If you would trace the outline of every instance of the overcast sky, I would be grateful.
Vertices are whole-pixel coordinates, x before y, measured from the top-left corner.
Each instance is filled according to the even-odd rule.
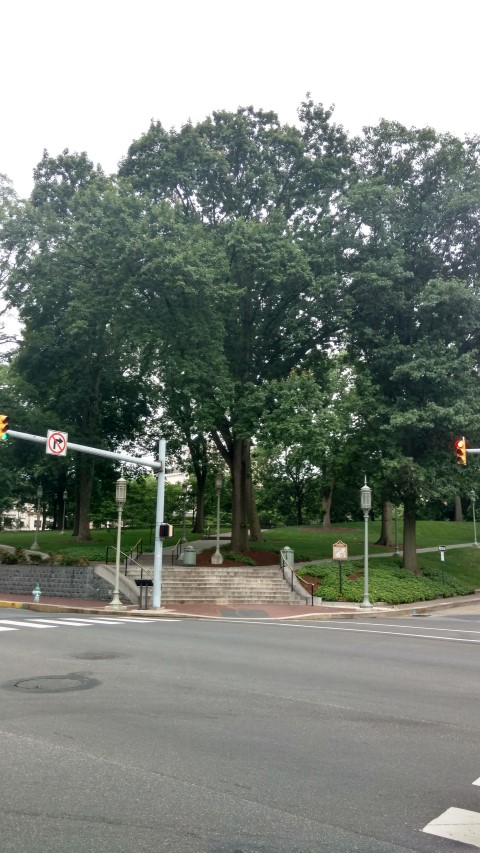
[[[223,0],[134,0],[11,0],[0,0],[0,55],[2,123],[0,137],[0,170],[11,178],[19,195],[28,195],[32,186],[32,171],[45,148],[54,156],[65,148],[85,152],[108,172],[113,172],[132,140],[146,131],[151,119],[159,119],[166,128],[201,119],[214,110],[251,105],[277,111],[282,121],[294,123],[298,106],[308,90],[316,102],[336,105],[335,118],[352,134],[384,117],[419,127],[428,124],[461,136],[480,132],[479,62],[480,0],[294,0],[244,0],[234,3]]]

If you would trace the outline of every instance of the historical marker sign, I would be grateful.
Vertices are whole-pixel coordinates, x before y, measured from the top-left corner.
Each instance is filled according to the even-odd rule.
[[[68,434],[57,430],[48,430],[47,436],[46,451],[47,454],[51,454],[57,456],[67,456],[67,446]]]
[[[342,542],[343,541],[339,541],[333,544],[333,555],[332,559],[338,561],[344,561],[348,560],[348,548],[347,544]]]

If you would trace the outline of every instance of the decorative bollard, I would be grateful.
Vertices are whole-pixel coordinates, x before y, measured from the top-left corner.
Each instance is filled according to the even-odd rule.
[[[40,599],[41,593],[41,589],[38,582],[35,588],[32,592],[34,598],[34,602],[38,603]]]

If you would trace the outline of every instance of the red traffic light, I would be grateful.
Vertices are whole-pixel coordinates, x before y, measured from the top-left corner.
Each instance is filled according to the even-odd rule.
[[[466,449],[467,445],[464,437],[461,437],[454,442],[455,451],[456,459],[457,464],[466,465]]]

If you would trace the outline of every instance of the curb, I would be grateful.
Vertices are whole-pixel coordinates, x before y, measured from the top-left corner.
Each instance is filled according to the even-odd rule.
[[[319,612],[319,608],[312,608],[313,612],[278,616],[253,617],[238,615],[234,617],[185,612],[170,608],[139,610],[133,608],[117,612],[108,610],[104,607],[91,608],[73,605],[20,601],[0,600],[0,608],[24,609],[38,612],[57,613],[61,612],[94,615],[113,616],[119,618],[131,616],[149,618],[176,617],[185,619],[209,620],[213,621],[234,620],[257,622],[290,621],[320,621],[366,619],[372,619],[384,616],[399,618],[415,615],[424,615],[447,608],[461,607],[470,604],[480,604],[480,594],[473,597],[461,596],[451,599],[447,599],[418,602],[403,606],[375,608],[365,610],[358,608],[336,612]],[[342,603],[333,602],[325,605],[327,607],[341,607]]]

